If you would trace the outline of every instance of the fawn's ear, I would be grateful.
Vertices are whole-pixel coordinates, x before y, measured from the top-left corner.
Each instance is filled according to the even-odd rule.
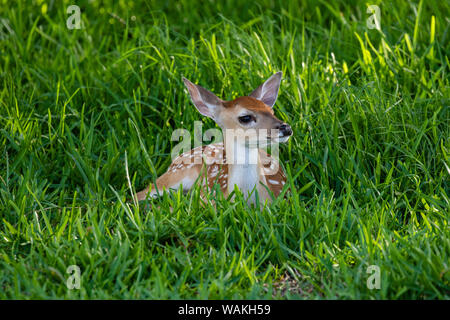
[[[277,98],[281,80],[282,76],[281,70],[273,75],[256,89],[252,92],[249,96],[259,100],[263,102],[268,106],[273,107]]]
[[[209,117],[213,119],[219,108],[223,106],[223,101],[214,94],[208,90],[202,87],[191,82],[187,79],[183,77],[182,79],[186,86],[190,94],[192,101],[199,112],[203,115]]]

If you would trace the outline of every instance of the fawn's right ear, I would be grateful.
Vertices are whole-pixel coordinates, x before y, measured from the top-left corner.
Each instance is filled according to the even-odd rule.
[[[282,76],[281,70],[273,75],[256,89],[252,92],[249,96],[257,99],[263,102],[268,106],[273,107],[277,99],[279,89]]]
[[[190,94],[192,101],[199,112],[203,115],[214,119],[215,115],[220,107],[223,106],[223,101],[214,94],[208,90],[202,87],[191,82],[187,79],[183,77],[182,79],[186,86]]]

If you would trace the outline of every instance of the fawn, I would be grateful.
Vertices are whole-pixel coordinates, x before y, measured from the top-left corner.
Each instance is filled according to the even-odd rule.
[[[198,147],[175,158],[167,171],[156,180],[156,185],[152,185],[136,194],[136,199],[140,201],[150,197],[155,197],[165,189],[173,189],[177,190],[181,187],[185,193],[192,188],[197,180],[201,180],[203,186],[212,190],[214,183],[218,183],[221,190],[227,197],[237,186],[247,199],[248,203],[256,203],[255,191],[257,191],[260,204],[271,200],[270,190],[276,198],[280,194],[286,181],[286,178],[277,160],[261,149],[269,143],[286,142],[292,134],[291,126],[276,118],[272,109],[278,95],[282,72],[278,72],[272,76],[248,96],[240,97],[230,101],[223,101],[211,92],[183,78],[185,84],[190,94],[192,102],[200,113],[214,120],[219,127],[225,132],[224,142]]]

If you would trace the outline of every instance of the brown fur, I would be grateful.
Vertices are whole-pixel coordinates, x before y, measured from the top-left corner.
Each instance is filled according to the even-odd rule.
[[[228,183],[229,164],[226,163],[226,153],[222,144],[212,144],[199,147],[181,155],[175,159],[169,167],[167,172],[161,176],[156,180],[157,191],[161,193],[177,183],[184,178],[188,177],[207,188],[202,188],[202,192],[212,192],[214,188],[214,184],[218,184],[225,197],[229,196]],[[262,170],[269,169],[271,165],[277,165],[279,170],[275,173],[270,175],[261,175],[259,180],[261,184],[256,188],[260,197],[264,199],[269,198],[270,196],[264,186],[266,186],[273,194],[276,198],[280,194],[287,179],[277,161],[263,150],[258,150],[262,165]],[[154,184],[135,195],[138,201],[145,200],[149,193],[156,191]],[[278,184],[270,183],[277,180]]]
[[[191,96],[192,101],[200,113],[215,120],[218,125],[225,131],[225,140],[232,139],[227,145],[229,153],[229,159],[234,158],[234,152],[241,155],[252,153],[258,159],[256,164],[246,160],[244,164],[227,162],[224,144],[216,144],[198,147],[176,158],[165,173],[156,180],[156,185],[152,185],[136,194],[136,199],[140,201],[169,189],[177,189],[183,186],[183,191],[188,191],[197,183],[202,183],[202,193],[214,191],[214,183],[218,184],[222,193],[227,197],[234,189],[236,184],[252,202],[256,200],[251,192],[256,189],[261,204],[270,199],[270,192],[277,198],[282,191],[286,178],[281,168],[276,160],[261,149],[257,150],[255,142],[280,139],[279,131],[275,130],[277,136],[272,136],[272,129],[279,129],[283,124],[283,142],[287,141],[292,132],[290,128],[286,131],[287,125],[275,117],[272,107],[276,100],[281,79],[281,72],[277,72],[248,96],[240,97],[230,101],[223,101],[209,91],[183,78],[185,84]],[[242,116],[250,116],[254,120],[249,122],[242,122]],[[233,145],[235,137],[239,143]],[[261,137],[259,133],[266,135]],[[230,135],[235,132],[236,136]],[[235,146],[237,151],[233,151]]]

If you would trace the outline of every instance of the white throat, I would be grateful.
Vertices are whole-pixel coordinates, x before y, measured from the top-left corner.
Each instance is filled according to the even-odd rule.
[[[258,186],[260,178],[259,165],[259,149],[246,146],[244,143],[237,141],[232,141],[228,144],[226,140],[224,144],[226,150],[226,154],[228,166],[228,190],[230,193],[234,190],[234,186],[237,185],[249,203],[255,203],[256,197],[255,199],[256,187]]]

